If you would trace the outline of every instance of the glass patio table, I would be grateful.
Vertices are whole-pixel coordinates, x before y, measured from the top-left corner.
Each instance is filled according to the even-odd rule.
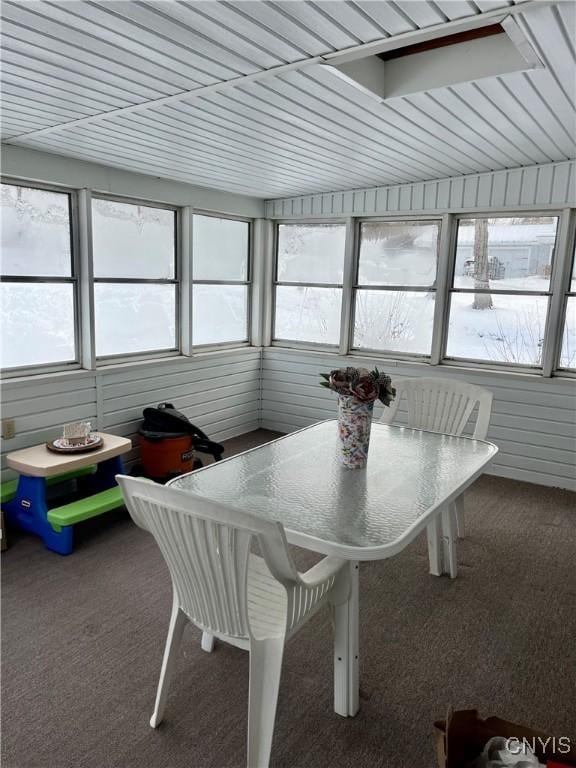
[[[377,423],[372,425],[368,463],[365,469],[347,469],[340,464],[337,420],[327,420],[175,479],[168,484],[173,487],[283,524],[288,542],[321,554],[339,557],[350,562],[353,596],[348,608],[337,611],[336,621],[345,621],[348,626],[346,647],[335,647],[335,711],[344,716],[356,714],[359,704],[358,673],[358,633],[359,562],[388,558],[402,551],[423,529],[427,527],[431,563],[438,562],[432,573],[447,573],[448,546],[454,546],[455,538],[448,507],[485,469],[498,451],[490,442]]]

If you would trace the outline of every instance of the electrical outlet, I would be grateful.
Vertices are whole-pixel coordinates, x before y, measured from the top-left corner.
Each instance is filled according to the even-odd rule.
[[[16,433],[15,426],[15,419],[6,419],[2,421],[2,439],[10,439],[14,437]]]

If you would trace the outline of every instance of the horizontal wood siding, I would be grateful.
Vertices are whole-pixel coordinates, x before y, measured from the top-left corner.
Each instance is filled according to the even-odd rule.
[[[5,453],[40,443],[60,436],[63,423],[80,419],[91,420],[99,429],[133,439],[135,448],[126,456],[128,469],[138,459],[136,436],[144,407],[170,401],[215,440],[223,440],[258,428],[260,417],[260,350],[255,348],[207,354],[193,358],[177,358],[154,362],[123,366],[91,372],[61,374],[22,381],[8,380],[3,385],[3,419],[15,418],[16,436],[2,443],[2,479],[8,479],[15,474],[6,467]]]
[[[491,389],[495,398],[489,438],[499,446],[500,452],[490,472],[497,475],[576,490],[575,464],[576,432],[575,383],[568,379],[545,379],[535,376],[422,365],[357,357],[342,358],[337,355],[267,347],[262,353],[258,348],[215,353],[192,358],[180,358],[90,372],[60,374],[22,381],[8,380],[3,386],[4,418],[15,419],[16,435],[2,444],[2,477],[8,480],[14,473],[6,469],[5,456],[7,452],[37,444],[59,436],[63,422],[87,418],[101,429],[132,438],[136,436],[143,408],[164,401],[172,402],[215,440],[222,440],[262,427],[287,432],[336,415],[336,397],[318,386],[318,372],[348,364],[378,365],[393,376],[449,376],[469,381]],[[137,447],[128,455],[128,468],[138,459]],[[401,423],[406,416],[403,407],[398,415]]]
[[[6,468],[5,453],[36,445],[61,436],[63,424],[74,420],[89,420],[95,423],[97,416],[97,399],[95,378],[94,374],[70,373],[63,376],[57,375],[40,377],[37,382],[27,379],[25,384],[11,379],[2,383],[2,419],[14,419],[16,432],[14,438],[2,440],[1,455],[2,480],[10,479],[16,473]]]
[[[102,399],[103,429],[133,439],[135,447],[127,457],[129,463],[138,460],[137,433],[144,407],[170,401],[195,424],[204,430],[212,440],[220,441],[258,428],[260,416],[260,351],[247,349],[195,358],[169,360],[158,366],[133,371],[119,370],[104,374],[102,378]]]
[[[347,365],[378,366],[394,377],[423,375],[456,378],[486,387],[495,393],[489,439],[499,446],[500,451],[489,473],[516,479],[576,490],[576,472],[575,465],[576,429],[575,383],[568,379],[545,379],[537,376],[456,369],[452,367],[437,367],[356,357],[340,357],[336,355],[272,348],[263,351],[262,370],[262,424],[264,428],[287,432],[306,426],[321,419],[334,418],[336,414],[336,396],[318,386],[320,372]],[[398,419],[405,424],[405,408],[401,407]],[[377,407],[375,418],[379,418],[383,409]]]
[[[499,210],[542,209],[576,205],[576,159],[543,165],[448,178],[431,181],[304,196],[266,201],[267,218],[301,218],[358,215],[366,216],[382,214],[451,212],[493,209]]]

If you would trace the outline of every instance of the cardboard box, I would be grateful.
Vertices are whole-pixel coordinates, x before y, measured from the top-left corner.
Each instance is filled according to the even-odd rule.
[[[481,720],[477,710],[448,711],[447,720],[435,722],[438,768],[468,768],[482,752],[486,743],[495,736],[518,739],[522,743],[525,738],[543,764],[554,761],[562,766],[576,766],[576,738],[571,734],[564,734],[553,737],[538,731],[494,717]]]

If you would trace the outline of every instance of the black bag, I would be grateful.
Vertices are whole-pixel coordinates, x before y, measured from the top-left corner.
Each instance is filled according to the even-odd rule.
[[[151,441],[160,441],[166,438],[191,435],[193,439],[193,446],[196,451],[212,455],[215,461],[220,461],[225,448],[220,444],[210,440],[202,430],[190,422],[186,416],[175,409],[171,403],[161,403],[156,408],[148,407],[143,410],[144,421],[139,431],[141,435]]]

